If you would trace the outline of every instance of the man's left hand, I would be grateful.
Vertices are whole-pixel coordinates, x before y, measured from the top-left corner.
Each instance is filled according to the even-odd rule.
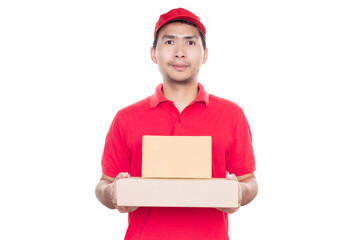
[[[242,200],[242,196],[245,186],[244,187],[243,183],[239,182],[238,186],[238,207],[234,208],[217,208],[218,210],[223,211],[227,213],[232,213],[236,212],[240,208]],[[231,174],[227,173],[226,178],[226,179],[236,181],[238,182],[238,181],[237,177],[233,174]]]

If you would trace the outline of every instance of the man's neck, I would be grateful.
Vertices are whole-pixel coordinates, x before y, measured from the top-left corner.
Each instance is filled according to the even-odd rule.
[[[194,100],[196,99],[198,92],[198,85],[197,81],[192,81],[186,84],[178,84],[170,83],[166,81],[164,81],[163,86],[163,93],[165,98],[169,100],[174,102],[174,104],[180,113]]]

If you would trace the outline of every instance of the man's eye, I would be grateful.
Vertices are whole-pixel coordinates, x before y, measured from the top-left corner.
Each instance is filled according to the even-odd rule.
[[[168,40],[164,43],[167,44],[172,44],[174,42],[172,40]]]
[[[195,45],[195,42],[193,41],[189,41],[188,44],[191,45]]]

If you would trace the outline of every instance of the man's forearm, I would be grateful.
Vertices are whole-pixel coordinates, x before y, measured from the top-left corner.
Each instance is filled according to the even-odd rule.
[[[115,209],[115,207],[113,203],[112,202],[111,198],[112,186],[112,182],[111,182],[107,180],[102,180],[97,184],[95,192],[98,199],[102,204],[111,209]]]
[[[241,206],[243,206],[251,202],[256,196],[258,192],[258,185],[255,177],[249,177],[251,178],[247,178],[240,181],[239,182],[242,186],[242,197]]]

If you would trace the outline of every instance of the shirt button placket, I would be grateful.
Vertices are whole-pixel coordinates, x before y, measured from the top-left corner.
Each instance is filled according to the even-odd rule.
[[[184,128],[181,121],[181,115],[179,115],[175,124],[174,131],[174,135],[184,135]]]

